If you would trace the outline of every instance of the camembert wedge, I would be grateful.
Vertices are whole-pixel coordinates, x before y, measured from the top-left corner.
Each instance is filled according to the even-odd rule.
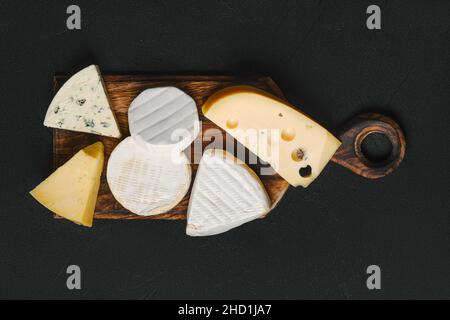
[[[99,69],[96,65],[91,65],[72,76],[59,90],[53,99],[49,107],[43,124],[48,127],[95,134],[117,138],[121,138],[121,134],[111,107],[110,102]]]
[[[92,227],[95,207],[100,184],[100,179],[104,162],[104,146],[100,141],[81,150],[33,190],[30,192],[33,197],[44,206],[56,214],[83,226]]]
[[[199,167],[192,190],[188,209],[187,224],[187,234],[191,236],[209,236],[222,233],[255,219],[263,217],[269,212],[271,203],[262,183],[258,177],[247,165],[224,150],[214,149],[208,149],[204,154],[200,162]]]
[[[205,116],[227,132],[264,161],[269,163],[273,168],[282,177],[295,187],[300,186],[306,187],[319,175],[341,144],[333,135],[314,121],[284,101],[256,88],[244,86],[237,86],[224,89],[212,95],[204,104],[202,110]]]

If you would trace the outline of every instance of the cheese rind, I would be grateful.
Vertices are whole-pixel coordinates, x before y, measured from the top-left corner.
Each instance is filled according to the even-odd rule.
[[[99,70],[97,66],[91,65],[72,76],[59,90],[53,99],[49,107],[43,124],[48,127],[95,134],[117,138],[122,137],[118,126]]]
[[[269,163],[277,173],[295,187],[300,186],[307,187],[322,171],[342,143],[325,129],[289,104],[263,91],[252,87],[242,86],[237,86],[224,89],[212,95],[205,103],[202,108],[204,115],[232,136],[264,161]]]
[[[98,142],[81,150],[33,190],[30,193],[36,200],[51,211],[60,216],[84,226],[92,227],[93,219],[104,161],[104,148],[102,142]]]
[[[217,149],[208,149],[204,154],[200,163],[191,194],[188,210],[186,234],[190,236],[208,236],[223,233],[255,219],[263,217],[269,212],[271,202],[262,183],[255,173],[244,163],[234,157],[226,151]]]
[[[200,126],[197,107],[195,101],[188,95],[179,89],[174,87],[160,87],[145,90],[134,99],[129,108],[128,115],[130,132],[135,141],[143,147],[156,151],[166,148],[175,148],[180,152],[189,146],[199,134]]]
[[[158,152],[152,153],[138,145],[132,137],[128,137],[117,146],[110,156],[107,168],[107,181],[112,193],[117,201],[125,208],[136,214],[144,216],[148,216],[161,214],[171,209],[181,201],[187,192],[189,188],[191,180],[191,170],[189,162],[184,153],[167,152]]]

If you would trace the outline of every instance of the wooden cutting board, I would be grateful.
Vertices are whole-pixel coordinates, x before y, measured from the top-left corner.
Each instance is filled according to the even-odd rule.
[[[269,92],[283,99],[282,92],[272,79],[266,76],[239,78],[231,76],[164,76],[142,75],[104,75],[103,78],[112,103],[112,108],[117,118],[124,139],[130,135],[128,125],[128,108],[133,99],[142,91],[149,88],[165,86],[175,86],[187,93],[195,100],[202,125],[202,132],[192,146],[191,159],[198,159],[192,163],[193,181],[198,167],[198,162],[206,146],[212,142],[214,138],[208,135],[208,129],[214,128],[220,131],[225,139],[227,139],[226,133],[202,115],[201,107],[210,95],[221,88],[239,84],[250,85]],[[108,186],[106,179],[106,164],[101,179],[101,183],[95,213],[95,219],[137,219],[146,220],[159,219],[172,220],[185,219],[190,195],[190,190],[178,205],[169,212],[161,215],[145,217],[136,215],[122,207],[114,198]],[[105,165],[111,153],[121,140],[89,134],[57,129],[54,129],[53,147],[54,165],[55,169],[63,164],[82,148],[97,141],[102,141],[105,146]],[[276,206],[290,185],[277,174],[273,175],[265,175],[260,177],[272,201],[272,207]],[[55,76],[54,81],[55,94],[68,78],[67,76]],[[257,164],[249,166],[258,173],[259,167],[268,165]]]
[[[284,98],[280,89],[269,76],[258,76],[245,78],[229,76],[165,76],[143,75],[104,75],[103,77],[124,139],[130,135],[128,125],[128,108],[133,99],[142,91],[149,88],[165,86],[175,86],[187,93],[195,100],[202,125],[202,131],[197,139],[193,142],[190,154],[193,174],[192,181],[194,181],[199,161],[206,146],[213,142],[217,134],[221,135],[222,141],[232,141],[235,147],[237,142],[229,136],[220,128],[202,115],[201,107],[208,97],[218,90],[232,85],[249,85],[271,93],[276,96]],[[342,145],[331,160],[365,178],[378,179],[387,176],[399,166],[405,156],[406,148],[405,138],[401,129],[393,119],[379,114],[370,113],[357,116],[344,125],[337,136],[342,141]],[[106,164],[102,174],[100,188],[95,213],[95,219],[129,219],[152,220],[158,219],[171,220],[186,219],[187,208],[189,203],[190,191],[177,206],[165,214],[145,217],[136,215],[123,208],[114,198],[108,186],[105,173],[106,169]],[[111,153],[121,140],[84,133],[54,129],[54,148],[53,152],[55,169],[63,164],[81,149],[97,141],[102,141],[105,146],[105,165]],[[362,146],[364,139],[373,134],[382,134],[388,139],[392,147],[390,154],[385,158],[374,162],[364,154]],[[273,209],[279,202],[290,185],[275,172],[273,175],[261,175],[260,177],[270,197]],[[68,76],[55,76],[54,81],[55,92],[66,82]],[[257,174],[263,166],[270,170],[267,164],[258,163],[250,166]],[[244,160],[249,159],[248,150]]]

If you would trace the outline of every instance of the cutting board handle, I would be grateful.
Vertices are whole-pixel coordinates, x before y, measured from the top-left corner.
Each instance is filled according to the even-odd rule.
[[[342,144],[332,159],[336,163],[352,171],[357,174],[369,179],[378,179],[386,176],[395,171],[404,158],[406,150],[406,141],[403,132],[397,123],[389,117],[380,114],[372,113],[366,113],[358,116],[354,118],[345,125],[338,136]],[[365,139],[372,134],[383,134],[390,142],[392,147],[391,152],[386,158],[380,161],[371,160],[364,154],[362,146]]]

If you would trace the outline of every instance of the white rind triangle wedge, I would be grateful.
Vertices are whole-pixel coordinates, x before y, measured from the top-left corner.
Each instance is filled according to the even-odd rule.
[[[249,167],[224,150],[208,149],[204,154],[200,163],[192,191],[188,211],[186,235],[193,236],[209,236],[219,234],[266,215],[270,209],[270,200],[261,181]]]

